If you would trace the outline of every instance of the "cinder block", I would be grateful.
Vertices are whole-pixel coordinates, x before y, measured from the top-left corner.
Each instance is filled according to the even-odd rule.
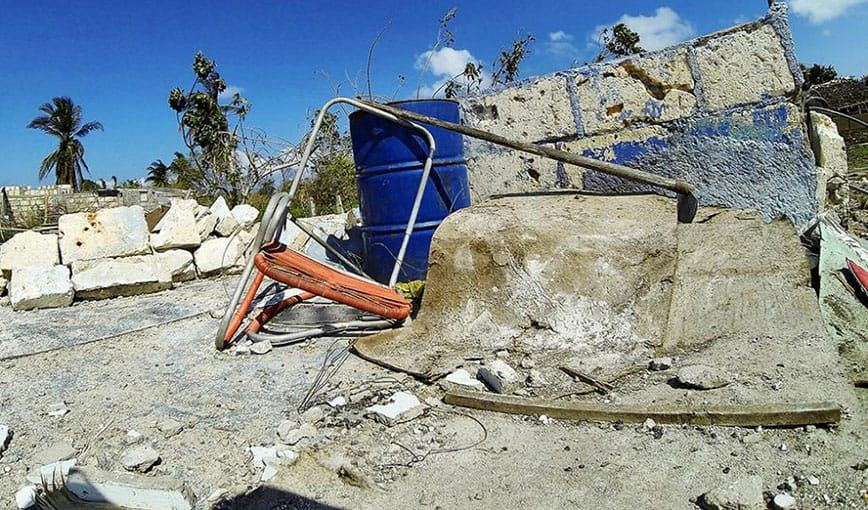
[[[728,107],[760,101],[766,98],[787,95],[795,90],[795,82],[787,62],[784,48],[773,28],[767,25],[762,25],[754,30],[748,30],[729,33],[717,38],[710,38],[695,50],[699,74],[707,109],[711,111],[720,110]]]
[[[566,86],[566,77],[554,75],[541,78],[530,84],[506,89],[493,95],[462,99],[466,120],[471,125],[500,135],[525,141],[539,141],[576,135],[576,127],[568,92]]]
[[[689,116],[695,112],[697,102],[694,93],[695,84],[688,62],[687,51],[684,47],[673,51],[650,54],[646,56],[622,60],[615,63],[591,67],[577,76],[576,89],[581,111],[581,117],[585,134],[590,135],[622,129],[638,122],[666,122]]]

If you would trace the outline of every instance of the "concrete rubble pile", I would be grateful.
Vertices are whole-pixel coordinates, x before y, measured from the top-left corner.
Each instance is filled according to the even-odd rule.
[[[93,212],[62,215],[58,221],[59,234],[43,234],[33,231],[21,232],[0,246],[0,297],[8,290],[9,301],[15,311],[69,306],[76,299],[100,299],[156,292],[169,289],[181,282],[223,274],[232,274],[240,271],[245,260],[245,252],[259,228],[259,210],[243,203],[230,209],[221,196],[208,208],[191,199],[172,199],[171,206],[159,222],[149,232],[141,206],[109,208]],[[322,235],[344,239],[349,213],[307,219]],[[289,221],[282,237],[286,243],[326,260],[325,252]]]

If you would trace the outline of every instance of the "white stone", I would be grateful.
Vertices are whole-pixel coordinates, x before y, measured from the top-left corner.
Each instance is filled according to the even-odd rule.
[[[166,226],[176,220],[178,215],[182,211],[189,211],[195,218],[200,207],[195,199],[188,199],[172,198],[171,200],[169,209],[151,231],[155,232],[159,232],[168,227]]]
[[[318,406],[314,406],[304,411],[300,416],[300,421],[303,423],[307,423],[314,424],[322,420],[325,416],[325,412],[322,407]]]
[[[15,501],[18,509],[22,510],[30,508],[36,505],[37,490],[35,485],[28,485],[18,490],[15,494]]]
[[[210,212],[205,214],[196,220],[196,226],[200,241],[204,242],[214,230],[218,222],[218,218]]]
[[[496,393],[511,393],[520,386],[520,380],[518,375],[513,368],[501,359],[496,359],[486,366],[480,367],[477,373],[477,377]]]
[[[14,271],[9,287],[9,292],[12,306],[14,310],[26,310],[42,308],[68,307],[73,301],[74,290],[69,275],[69,270],[66,266],[58,265],[51,267],[26,267]]]
[[[222,238],[210,239],[204,242],[194,253],[194,257],[195,263],[200,275],[210,275],[222,271],[232,272],[239,271],[244,261],[243,257],[244,245],[240,239],[236,236],[231,238]]]
[[[0,244],[0,271],[8,272],[25,267],[51,267],[60,264],[60,258],[58,244],[58,238],[56,234],[42,234],[32,231],[25,231],[17,234],[10,239]]]
[[[303,439],[308,438],[315,438],[318,434],[318,429],[313,424],[305,423],[296,428],[290,429],[281,434],[282,431],[279,427],[278,433],[281,440],[286,442],[289,445],[295,445]]]
[[[678,370],[677,377],[678,382],[687,387],[703,390],[708,390],[722,387],[728,385],[731,381],[727,374],[718,369],[702,365],[691,365]]]
[[[372,405],[365,410],[372,415],[376,420],[389,426],[416,418],[423,413],[424,407],[416,396],[411,393],[404,391],[394,393],[385,405]]]
[[[177,201],[173,200],[172,206],[156,227],[160,230],[150,236],[150,244],[156,251],[164,251],[169,249],[184,248],[192,249],[198,247],[201,243],[200,232],[195,217],[196,200]]]
[[[59,242],[62,263],[69,264],[77,260],[85,260],[143,254],[149,252],[149,235],[143,209],[137,206],[104,209],[94,213],[77,213],[60,216],[58,225],[61,236]]]
[[[196,278],[196,269],[193,258],[193,254],[185,250],[170,250],[159,253],[153,255],[159,265],[166,271],[170,273],[173,282],[179,282],[191,280]]]
[[[57,402],[50,405],[46,415],[53,417],[60,417],[64,416],[70,412],[70,409],[66,406],[65,402]]]
[[[344,396],[340,395],[327,402],[328,405],[333,408],[339,408],[343,407],[347,404],[347,400]]]
[[[462,368],[451,373],[445,377],[445,381],[458,385],[478,389],[483,389],[484,385],[479,380],[474,377],[466,370]]]
[[[157,424],[157,429],[161,432],[163,432],[165,438],[169,438],[174,436],[178,434],[183,431],[184,425],[176,420],[170,418],[163,421]]]
[[[266,340],[262,341],[255,342],[251,345],[250,349],[253,354],[262,355],[267,353],[272,350],[272,345],[270,341]]]
[[[0,425],[0,453],[2,453],[7,447],[11,439],[11,433],[7,425]]]
[[[810,475],[806,477],[806,479],[809,484],[810,485],[814,486],[819,485],[820,481],[819,480],[816,476]]]
[[[231,209],[231,214],[242,228],[247,228],[253,225],[256,221],[259,215],[259,211],[254,207],[247,204],[240,204]]]
[[[646,431],[650,431],[651,430],[655,427],[657,426],[656,421],[649,417],[644,421],[642,426]]]
[[[785,96],[795,90],[795,81],[787,63],[785,51],[774,29],[769,25],[763,25],[755,30],[734,32],[721,37],[712,38],[695,50],[697,64],[702,81],[702,88],[708,109],[718,110],[737,105],[761,101],[765,97]]]
[[[278,471],[274,464],[266,464],[265,468],[264,468],[260,478],[260,481],[264,482],[268,481],[277,475]]]
[[[773,506],[778,510],[793,510],[797,508],[797,502],[794,497],[787,493],[780,493],[773,498]]]
[[[172,275],[155,256],[145,257],[91,260],[87,261],[77,261],[72,264],[72,283],[78,297],[86,299],[101,299],[119,296],[127,296],[160,291],[172,287]]]
[[[129,471],[136,471],[144,473],[151,469],[154,465],[160,461],[160,457],[157,451],[148,445],[135,446],[125,451],[122,455],[121,462],[125,469]]]
[[[66,481],[66,489],[80,499],[89,503],[101,503],[100,507],[123,508],[149,510],[192,510],[194,500],[191,493],[182,482],[171,478],[136,475],[132,474],[107,472],[90,467],[75,467],[70,471]]]
[[[649,365],[649,370],[654,371],[659,371],[666,370],[670,369],[673,365],[673,361],[671,357],[661,357],[650,360]]]
[[[289,247],[299,251],[304,251],[304,248],[309,240],[309,237],[288,217],[279,238],[279,242]]]
[[[215,201],[209,209],[210,213],[216,217],[218,221],[232,214],[224,198],[220,195]]]
[[[218,221],[216,226],[214,230],[215,233],[223,237],[229,237],[235,232],[240,229],[240,225],[235,217],[231,215],[228,215]]]
[[[703,495],[703,508],[710,510],[761,510],[766,509],[762,489],[762,479],[758,476],[751,476],[744,478],[738,479],[727,485],[716,488]]]
[[[257,469],[261,469],[269,465],[292,465],[298,458],[298,454],[295,452],[286,448],[253,446],[247,449],[251,456],[251,466]]]
[[[130,445],[136,444],[143,439],[143,435],[139,432],[131,428],[127,433],[124,439],[125,444]]]

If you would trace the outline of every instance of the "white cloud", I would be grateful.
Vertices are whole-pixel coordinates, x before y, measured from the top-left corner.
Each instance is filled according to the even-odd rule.
[[[450,47],[445,47],[434,51],[430,50],[422,53],[417,57],[414,67],[424,74],[430,73],[435,80],[433,84],[420,87],[419,97],[431,97],[436,91],[439,96],[443,93],[442,87],[451,79],[461,74],[465,69],[468,63],[481,64],[467,49],[456,50]],[[483,70],[482,75],[482,88],[488,87],[491,82],[490,74]],[[464,76],[455,80],[464,84]]]
[[[849,8],[865,2],[867,0],[790,0],[790,5],[794,13],[799,16],[807,17],[810,23],[815,24],[819,24],[836,18],[844,14]]]
[[[243,92],[243,89],[240,87],[232,85],[227,85],[226,89],[218,95],[218,100],[229,100],[237,93],[239,94]]]
[[[672,9],[666,6],[657,8],[653,16],[638,15],[634,16],[625,14],[609,26],[613,26],[621,22],[640,35],[639,45],[646,50],[652,51],[661,49],[681,42],[694,36],[695,31],[691,24]],[[607,26],[601,25],[596,27],[592,35],[593,41],[598,42],[602,32]]]
[[[545,46],[546,52],[558,56],[564,56],[574,58],[578,56],[579,51],[572,42],[574,40],[574,36],[565,32],[562,29],[554,32],[549,33],[547,42]]]

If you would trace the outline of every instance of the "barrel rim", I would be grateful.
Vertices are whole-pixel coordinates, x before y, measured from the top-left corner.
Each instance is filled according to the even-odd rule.
[[[391,101],[385,104],[389,106],[397,106],[402,104],[415,103],[441,102],[452,103],[458,106],[460,113],[460,104],[458,100],[443,98],[433,98],[429,99],[410,99],[394,101]],[[366,114],[371,115],[368,111],[357,109],[350,113],[348,117],[352,118],[358,114]]]

